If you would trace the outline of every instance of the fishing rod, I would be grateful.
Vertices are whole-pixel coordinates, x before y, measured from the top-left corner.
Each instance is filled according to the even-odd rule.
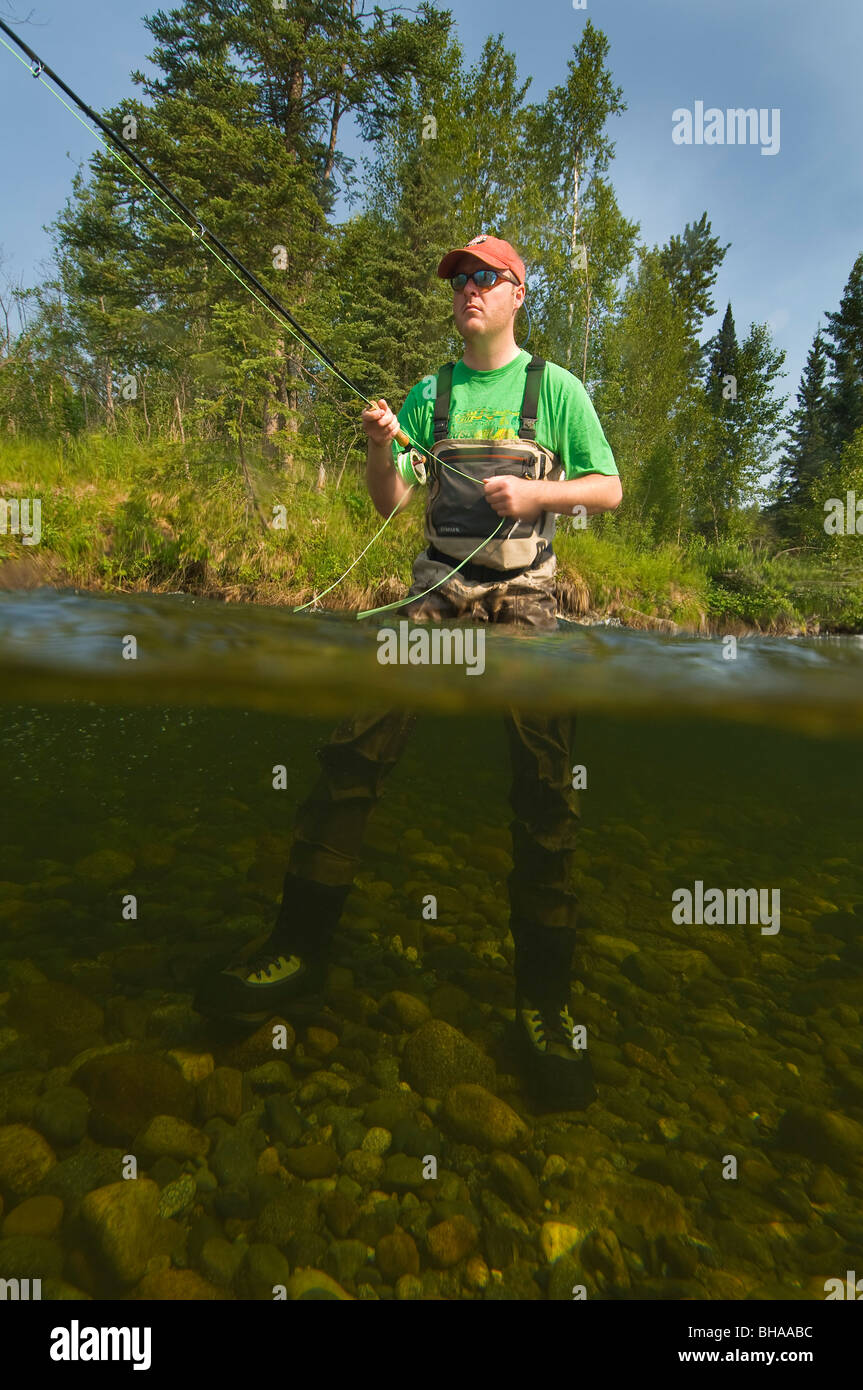
[[[146,190],[156,198],[249,293],[276,318],[326,367],[365,404],[377,408],[380,402],[367,396],[339,367],[284,306],[230,249],[130,147],[90,106],[86,103],[0,18],[0,28],[30,61],[26,61],[0,37],[0,42],[91,134],[95,135],[78,114],[43,78],[44,73],[112,143],[100,142]],[[342,582],[392,520],[404,499],[400,500],[380,529],[345,573],[325,590],[294,610],[298,612],[310,606]],[[403,447],[418,451],[423,457],[431,457],[430,452],[401,427],[393,438]],[[358,619],[414,601],[408,596],[403,600],[358,614]],[[481,482],[444,462],[445,467],[482,486]],[[142,179],[139,169],[162,191],[163,197]],[[454,573],[473,557],[469,556],[449,572]],[[131,167],[118,152],[117,145],[131,162]],[[432,589],[451,576],[445,575]],[[504,525],[504,517],[492,536]],[[483,540],[477,550],[487,543],[488,537]]]

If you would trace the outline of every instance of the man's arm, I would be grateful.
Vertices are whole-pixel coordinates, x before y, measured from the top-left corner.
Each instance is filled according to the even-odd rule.
[[[558,482],[547,480],[534,481],[510,477],[493,478],[484,484],[486,500],[499,516],[515,516],[527,522],[535,521],[543,511],[572,514],[575,507],[584,507],[588,516],[616,509],[622,498],[622,487],[619,476],[596,473],[589,473],[577,478]]]
[[[383,516],[390,516],[398,503],[403,503],[411,491],[411,487],[400,476],[393,465],[392,442],[400,428],[397,418],[384,400],[379,400],[377,407],[364,409],[361,417],[367,436],[367,456],[366,479],[370,496],[377,511]]]
[[[537,483],[543,510],[558,513],[572,513],[577,506],[583,506],[589,516],[616,509],[622,499],[622,486],[619,476],[594,473],[565,481],[557,482],[550,481]]]

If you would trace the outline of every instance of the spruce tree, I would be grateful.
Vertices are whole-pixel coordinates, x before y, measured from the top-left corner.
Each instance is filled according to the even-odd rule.
[[[786,445],[779,469],[777,502],[769,509],[786,536],[796,535],[800,529],[802,515],[808,508],[820,480],[836,459],[836,452],[831,443],[832,420],[830,395],[827,382],[828,362],[824,339],[819,326],[809,351],[797,393],[797,406],[791,414]]]
[[[838,312],[826,312],[828,324],[826,350],[831,367],[830,397],[831,439],[835,449],[841,449],[863,425],[863,252],[856,259],[845,287]]]

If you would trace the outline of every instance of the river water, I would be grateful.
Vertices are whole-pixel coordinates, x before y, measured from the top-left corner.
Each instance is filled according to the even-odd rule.
[[[173,597],[106,597],[39,591],[0,597],[0,752],[4,787],[0,855],[0,1278],[41,1279],[43,1298],[245,1298],[480,1299],[822,1299],[863,1262],[863,881],[861,858],[863,643],[860,639],[693,639],[566,623],[549,636],[484,632],[481,666],[382,663],[382,626],[408,651],[398,612],[362,621]],[[537,1103],[516,1048],[514,957],[508,890],[513,862],[506,714],[515,709],[531,721],[571,719],[580,817],[572,887],[579,901],[570,989],[574,1015],[584,1024],[598,1098],[574,1111]],[[362,710],[417,716],[370,816],[332,948],[323,993],[278,1010],[282,1047],[273,1048],[273,1018],[233,1025],[196,1011],[197,982],[276,922],[297,812],[311,792],[333,726]],[[729,893],[754,889],[752,914],[731,921]]]

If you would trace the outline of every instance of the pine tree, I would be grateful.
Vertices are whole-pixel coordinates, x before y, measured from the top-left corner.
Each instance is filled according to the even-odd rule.
[[[746,524],[744,513],[759,501],[763,481],[771,469],[773,449],[782,427],[785,398],[775,399],[773,390],[785,359],[785,351],[774,351],[767,325],[752,324],[746,340],[738,346],[730,303],[719,332],[706,343],[705,400],[711,415],[706,467],[699,493],[695,522],[698,529],[718,542],[723,536],[741,534]]]
[[[616,284],[630,263],[638,227],[622,217],[609,182],[601,178],[613,159],[614,145],[604,131],[609,118],[626,110],[621,88],[614,85],[607,63],[609,40],[587,19],[581,39],[569,61],[567,82],[551,90],[544,102],[529,109],[526,132],[533,170],[532,224],[526,249],[542,268],[534,300],[543,329],[538,342],[543,351],[586,379],[591,376],[591,338],[605,314],[610,313],[616,300]]]
[[[826,350],[831,366],[830,396],[831,440],[836,449],[841,449],[863,425],[863,252],[856,259],[843,293],[838,312],[826,312],[828,324]]]
[[[715,313],[710,291],[715,283],[719,269],[731,242],[722,247],[712,233],[706,210],[696,224],[686,224],[682,237],[674,234],[661,253],[661,258],[671,289],[674,303],[682,307],[690,333],[695,338],[700,331],[703,319]]]
[[[797,395],[797,405],[790,418],[787,444],[779,468],[777,503],[769,509],[786,537],[799,533],[802,515],[809,506],[820,479],[836,460],[837,454],[830,441],[832,427],[831,404],[827,381],[828,360],[823,335],[818,327],[801,377]]]

